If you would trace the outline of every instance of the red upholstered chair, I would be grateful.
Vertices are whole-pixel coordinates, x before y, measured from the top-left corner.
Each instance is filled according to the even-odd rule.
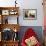
[[[27,46],[26,42],[24,41],[27,39],[33,36],[34,37],[36,38],[37,42],[34,46],[41,46],[38,39],[37,40],[37,35],[36,34],[32,28],[31,28],[27,29],[27,31],[25,33],[24,37],[22,39],[21,46]]]

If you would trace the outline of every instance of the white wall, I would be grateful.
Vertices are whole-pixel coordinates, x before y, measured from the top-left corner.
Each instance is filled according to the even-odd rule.
[[[20,9],[19,14],[20,12],[19,16],[20,14],[19,19],[19,24],[22,26],[43,26],[43,11],[42,0],[17,0],[18,4],[19,8],[20,7],[19,11]],[[37,20],[24,20],[23,18],[24,14],[23,13],[23,9],[37,9]],[[14,1],[16,0],[0,0],[0,6],[4,7],[4,6],[8,7],[6,6],[15,6],[15,5]]]
[[[22,25],[26,26],[24,25],[29,26],[43,26],[43,11],[42,0],[24,0],[24,3],[22,4],[24,4],[22,8],[21,7],[21,9],[25,8],[23,9],[37,9],[37,20],[23,20],[23,16],[22,18],[23,14],[24,13],[21,13],[20,20],[20,25]],[[20,10],[22,11],[24,10]]]

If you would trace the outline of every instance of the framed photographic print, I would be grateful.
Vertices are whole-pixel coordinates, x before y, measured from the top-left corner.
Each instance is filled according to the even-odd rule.
[[[29,20],[27,19],[32,20],[36,20],[37,18],[37,9],[23,9],[24,17],[25,20]]]
[[[2,10],[2,15],[9,15],[9,10]]]
[[[10,13],[8,14],[12,15],[16,15],[17,13],[17,11],[15,10],[10,10]]]

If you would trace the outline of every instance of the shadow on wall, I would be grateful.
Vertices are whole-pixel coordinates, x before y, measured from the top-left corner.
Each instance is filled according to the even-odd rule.
[[[19,38],[21,43],[22,37],[23,39],[24,34],[28,28],[32,28],[37,34],[38,38],[41,43],[43,43],[43,33],[42,26],[21,26],[19,33]]]

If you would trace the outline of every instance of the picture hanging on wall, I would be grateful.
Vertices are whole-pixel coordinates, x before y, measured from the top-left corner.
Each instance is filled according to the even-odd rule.
[[[24,17],[25,20],[36,20],[37,18],[37,9],[23,9]]]

